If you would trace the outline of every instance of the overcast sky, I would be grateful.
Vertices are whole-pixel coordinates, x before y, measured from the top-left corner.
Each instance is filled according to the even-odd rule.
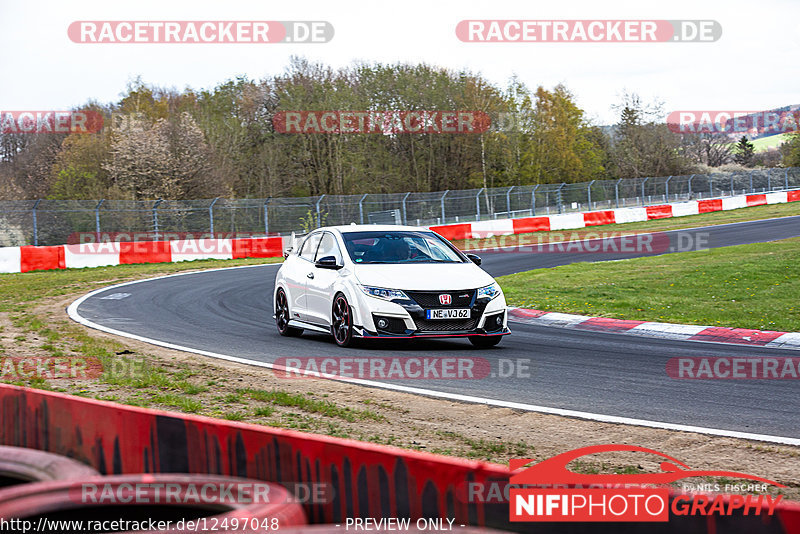
[[[357,60],[388,62],[425,62],[455,69],[468,68],[503,86],[514,73],[531,88],[563,83],[574,93],[579,104],[596,123],[613,123],[616,115],[611,108],[623,90],[636,91],[646,100],[656,98],[665,102],[665,110],[761,110],[800,103],[800,0],[713,0],[627,1],[623,0],[467,1],[403,0],[399,2],[352,1],[142,0],[0,0],[0,73],[0,110],[52,110],[81,105],[90,99],[106,102],[117,101],[129,80],[140,75],[146,83],[178,88],[208,88],[241,74],[256,79],[283,71],[290,55],[301,55],[339,67]],[[477,44],[460,42],[455,35],[456,24],[462,19],[714,19],[722,25],[722,38],[715,43],[559,43]],[[67,28],[75,20],[327,20],[335,27],[335,38],[328,44],[75,44],[68,39]]]

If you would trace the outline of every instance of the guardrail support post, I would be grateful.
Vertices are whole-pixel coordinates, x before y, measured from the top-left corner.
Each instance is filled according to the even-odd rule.
[[[98,243],[100,240],[100,234],[101,230],[100,223],[100,216],[99,211],[102,204],[104,203],[105,199],[101,199],[98,203],[95,208],[95,214],[96,232],[97,236],[96,239]]]
[[[485,188],[481,188],[476,195],[475,199],[476,203],[476,220],[479,221],[481,220],[480,196],[484,189]]]
[[[213,208],[215,204],[219,199],[219,197],[214,198],[209,206],[209,224],[211,236],[213,239],[214,229],[214,223]],[[265,214],[266,216],[266,211]]]
[[[160,236],[159,230],[159,226],[157,210],[159,205],[163,202],[163,199],[158,199],[154,204],[152,208],[152,216],[153,220],[154,232],[155,241],[158,241]]]
[[[443,194],[440,200],[441,206],[441,217],[442,221],[441,224],[445,224],[445,205],[444,201],[446,196],[449,192],[449,190],[446,190]]]
[[[360,224],[364,224],[363,202],[368,195],[369,194],[364,194],[359,201],[359,208]]]
[[[567,184],[565,183],[561,183],[559,187],[557,188],[556,192],[556,196],[558,211],[559,215],[563,213],[563,209],[562,194],[561,192],[562,188]]]
[[[647,177],[642,181],[641,188],[641,205],[644,205],[645,201],[645,185],[649,179],[649,177]]]
[[[322,194],[318,199],[316,203],[316,228],[318,228],[322,226],[321,221],[320,204],[326,195]]]
[[[42,199],[37,199],[34,204],[32,208],[32,217],[34,236],[34,246],[38,246],[38,232],[37,209]]]
[[[403,198],[402,201],[402,208],[403,224],[407,226],[407,212],[406,201],[411,192],[407,192]]]

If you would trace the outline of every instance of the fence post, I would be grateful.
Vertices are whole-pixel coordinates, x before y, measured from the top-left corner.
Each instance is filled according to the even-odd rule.
[[[691,186],[692,180],[695,174],[691,174],[688,180],[688,191],[689,199],[691,199],[692,195],[692,188]]]
[[[364,224],[363,202],[368,195],[369,194],[364,194],[359,201],[359,206],[360,224]]]
[[[215,197],[217,198],[213,199],[208,209],[209,209],[209,224],[211,236],[213,239],[214,229],[214,223],[213,208],[215,204],[219,199],[219,197]],[[265,211],[265,215],[266,217],[266,213]]]
[[[649,177],[647,177],[642,181],[641,188],[641,200],[640,204],[643,205],[645,204],[645,185],[649,179]]]
[[[753,172],[755,172],[751,170],[749,174],[749,184],[750,182],[749,188],[749,192],[752,194],[754,192],[753,187]]]
[[[672,175],[671,175],[666,179],[665,184],[665,202],[669,203],[669,183],[672,177]]]
[[[479,221],[481,220],[480,197],[481,194],[484,190],[484,188],[481,188],[476,195],[475,199],[476,201],[476,220]]]
[[[788,173],[788,168],[786,168],[785,171],[785,189],[789,190]]]
[[[767,190],[768,192],[772,190],[771,181],[771,174],[768,170],[767,175],[768,181],[768,185]],[[753,172],[755,171],[751,171],[751,177]]]
[[[322,194],[318,199],[316,203],[316,228],[322,227],[321,223],[320,204],[326,195]]]
[[[509,218],[512,216],[511,213],[510,196],[511,192],[515,187],[516,186],[511,186],[507,192],[506,194],[507,204],[507,210]]]
[[[567,184],[565,183],[561,183],[561,185],[557,188],[556,193],[556,197],[558,209],[559,214],[563,213],[563,209],[562,196],[561,189]]]
[[[535,196],[536,191],[540,184],[536,184],[533,189],[531,195],[531,204],[532,206],[531,211],[531,215],[534,216],[536,215],[535,208],[536,199]]]
[[[152,214],[154,229],[154,241],[158,241],[160,236],[157,209],[159,205],[163,202],[163,199],[158,199],[154,204],[152,208]]]
[[[269,225],[268,212],[268,208],[271,198],[272,197],[268,197],[265,201],[263,207],[264,215],[264,219],[265,235],[269,235]]]
[[[407,225],[407,214],[406,201],[411,192],[407,192],[403,198],[402,201],[403,225]]]
[[[713,196],[713,175],[711,174],[707,174],[709,175],[705,175],[708,177],[709,187],[709,194],[712,198]]]
[[[595,182],[595,180],[591,180],[588,185],[587,188],[587,200],[589,211],[592,211],[592,206],[591,191],[591,187]]]
[[[734,175],[735,174],[731,173],[730,178],[730,182],[731,196],[733,196],[735,192],[734,191]]]
[[[101,233],[100,220],[99,211],[102,204],[104,203],[105,199],[101,199],[98,203],[95,208],[95,214],[96,232],[97,236],[96,237],[96,242],[100,242],[100,231]]]
[[[32,208],[32,217],[34,236],[34,246],[38,246],[38,233],[37,210],[38,206],[42,199],[37,199],[34,204]]]
[[[446,196],[449,192],[449,190],[446,190],[443,194],[440,200],[441,206],[441,216],[442,220],[441,224],[445,224],[445,205],[444,200]]]
[[[619,185],[623,179],[618,179],[615,184],[615,200],[616,208],[619,208]]]

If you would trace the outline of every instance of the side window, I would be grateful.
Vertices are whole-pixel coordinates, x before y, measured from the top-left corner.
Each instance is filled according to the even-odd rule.
[[[334,235],[329,232],[324,232],[316,257],[316,260],[328,256],[333,256],[337,259],[337,264],[342,265],[342,258],[340,250],[335,238]]]
[[[310,235],[305,241],[300,252],[300,257],[309,261],[314,261],[315,254],[320,240],[321,234],[319,233]]]

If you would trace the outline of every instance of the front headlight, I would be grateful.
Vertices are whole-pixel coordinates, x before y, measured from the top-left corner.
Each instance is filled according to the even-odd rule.
[[[491,300],[495,298],[501,294],[501,288],[496,282],[492,284],[478,289],[477,297],[478,299],[482,298],[487,297]]]
[[[360,285],[361,290],[366,294],[373,297],[388,300],[399,299],[410,300],[408,296],[403,291],[399,290],[368,286]]]

